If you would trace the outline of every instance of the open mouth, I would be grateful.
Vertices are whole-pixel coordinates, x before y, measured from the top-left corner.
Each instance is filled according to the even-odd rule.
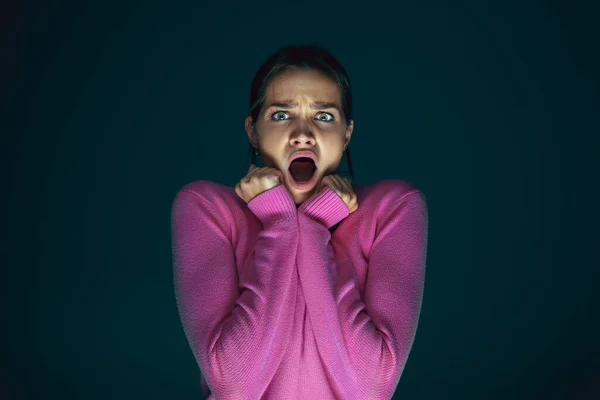
[[[317,167],[312,159],[304,157],[301,157],[292,161],[288,170],[290,181],[297,189],[302,190],[308,189],[312,187],[316,181],[317,175]]]

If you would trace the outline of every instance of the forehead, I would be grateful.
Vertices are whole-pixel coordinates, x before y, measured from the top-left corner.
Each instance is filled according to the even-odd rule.
[[[266,90],[266,101],[277,101],[285,99],[291,99],[299,101],[315,102],[318,101],[339,103],[340,97],[340,93],[337,83],[319,71],[313,70],[287,70],[275,76],[269,84]]]

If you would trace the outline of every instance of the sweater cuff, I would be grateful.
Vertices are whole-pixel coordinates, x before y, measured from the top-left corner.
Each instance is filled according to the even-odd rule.
[[[344,202],[330,186],[326,186],[321,192],[304,203],[298,208],[298,212],[302,212],[309,217],[325,226],[329,229],[340,221],[348,216],[349,212],[348,208]]]
[[[280,184],[257,195],[247,203],[248,207],[263,224],[263,225],[272,224],[287,220],[291,220],[295,221],[297,216],[297,210],[294,202],[285,185]]]

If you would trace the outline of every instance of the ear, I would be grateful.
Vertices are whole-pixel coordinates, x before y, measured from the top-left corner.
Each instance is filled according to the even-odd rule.
[[[351,139],[352,134],[354,127],[354,122],[351,118],[350,123],[350,124],[346,126],[345,139],[345,145],[347,146],[349,143]]]
[[[251,116],[247,116],[245,120],[245,129],[247,134],[250,141],[250,142],[255,143],[254,127],[254,123]]]

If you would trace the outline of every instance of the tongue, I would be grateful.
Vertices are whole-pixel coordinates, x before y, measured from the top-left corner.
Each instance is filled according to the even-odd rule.
[[[316,168],[313,161],[309,160],[299,159],[301,160],[295,160],[291,162],[290,168],[290,172],[292,176],[296,181],[300,182],[304,182],[310,180]]]

